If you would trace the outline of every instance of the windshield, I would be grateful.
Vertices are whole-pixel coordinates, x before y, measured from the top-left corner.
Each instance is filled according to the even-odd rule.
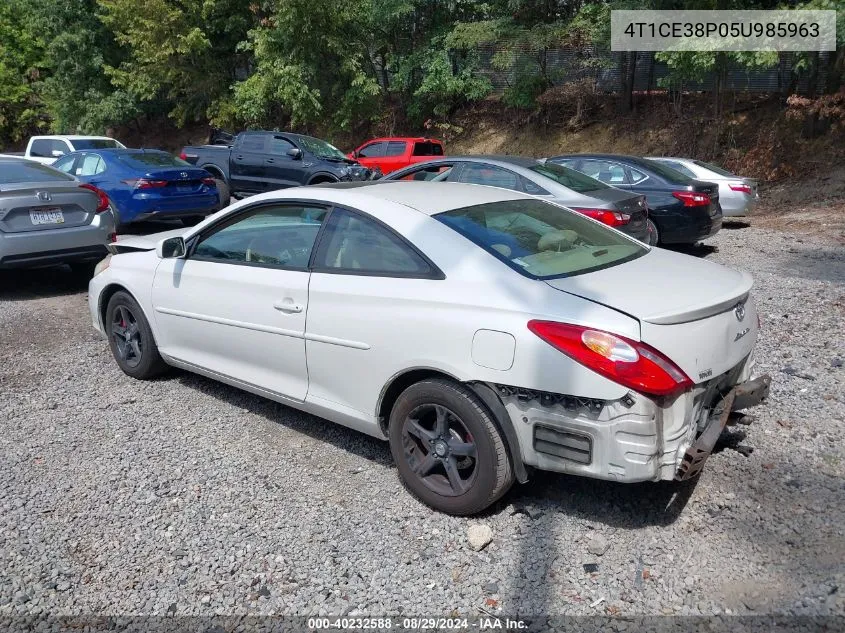
[[[150,167],[193,167],[191,164],[179,158],[163,152],[142,152],[128,154],[119,154],[118,158],[121,162],[134,168],[143,169]]]
[[[322,158],[340,160],[345,160],[346,156],[342,151],[330,144],[320,139],[304,136],[299,136],[298,140],[303,147],[310,153],[318,157]]]
[[[570,210],[540,200],[520,199],[466,207],[438,214],[435,218],[463,235],[517,271],[528,277],[544,279],[577,275],[618,265],[644,255],[649,250],[640,243]]]
[[[734,174],[717,166],[713,164],[702,161],[694,160],[692,162],[697,165],[713,172],[722,176],[732,177],[736,177]]]
[[[573,169],[549,162],[530,166],[528,169],[553,180],[561,185],[579,193],[585,193],[600,190],[607,189],[608,185]]]
[[[76,150],[111,149],[119,148],[123,148],[123,145],[112,139],[73,139],[72,142],[75,149]]]
[[[691,178],[680,172],[657,161],[653,160],[643,159],[643,167],[655,173],[671,184],[688,185]],[[638,163],[633,163],[634,167],[638,166]]]
[[[73,181],[74,178],[60,171],[33,161],[21,159],[20,161],[0,161],[0,184],[6,184],[32,182],[65,181]]]

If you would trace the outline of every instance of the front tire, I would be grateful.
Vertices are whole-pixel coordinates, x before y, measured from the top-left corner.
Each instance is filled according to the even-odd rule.
[[[514,480],[514,474],[503,438],[486,406],[475,394],[462,385],[443,379],[428,379],[412,385],[399,396],[391,412],[388,436],[392,454],[404,487],[422,502],[441,512],[462,516],[475,514],[487,508],[508,491]]]
[[[140,306],[129,293],[118,291],[110,299],[107,306],[104,326],[112,353],[120,369],[126,374],[136,379],[145,380],[156,376],[166,371],[168,367],[159,354],[152,332]]]

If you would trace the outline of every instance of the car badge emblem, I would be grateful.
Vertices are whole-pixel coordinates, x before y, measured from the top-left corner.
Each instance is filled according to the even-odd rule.
[[[738,321],[743,321],[745,317],[745,308],[743,303],[738,303],[734,309],[735,314]]]
[[[181,171],[180,176],[183,179],[187,179],[188,177],[188,173],[186,172],[182,172]]]
[[[38,199],[44,202],[48,202],[52,200],[51,194],[48,192],[44,191],[40,191],[36,194],[38,198]]]

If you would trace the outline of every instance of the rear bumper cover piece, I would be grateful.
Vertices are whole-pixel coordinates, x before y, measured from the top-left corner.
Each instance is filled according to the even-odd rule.
[[[681,481],[691,479],[700,473],[726,424],[731,412],[760,404],[768,395],[771,382],[771,377],[767,374],[738,385],[727,394],[713,409],[713,413],[707,425],[685,452],[674,480]]]

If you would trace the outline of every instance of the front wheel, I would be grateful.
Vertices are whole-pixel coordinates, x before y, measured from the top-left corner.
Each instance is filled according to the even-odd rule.
[[[152,332],[140,306],[129,293],[118,291],[110,299],[107,306],[104,326],[112,353],[118,365],[123,372],[136,379],[149,379],[166,371],[167,366],[159,354]]]
[[[441,379],[430,379],[414,384],[402,393],[391,411],[389,430],[390,448],[402,482],[413,495],[434,509],[453,515],[472,515],[487,508],[507,492],[515,479],[504,440],[491,415],[481,400],[467,388],[457,383]]]

